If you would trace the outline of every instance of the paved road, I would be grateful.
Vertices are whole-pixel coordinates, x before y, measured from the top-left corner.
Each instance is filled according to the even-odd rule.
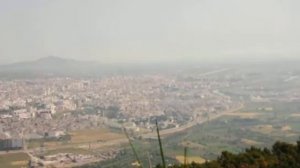
[[[233,68],[223,68],[225,69],[221,69],[213,71],[203,73],[197,76],[200,77],[209,75],[213,75],[214,74],[223,72],[231,70]]]
[[[184,131],[198,124],[202,124],[208,121],[206,118],[200,118],[202,119],[197,119],[188,123],[187,124],[177,128],[173,128],[162,130],[161,129],[160,134],[163,138],[163,136],[167,136],[173,134]],[[217,114],[209,116],[209,121],[216,119],[228,113],[229,113],[240,110],[241,109],[244,107],[243,104],[238,105],[238,106],[223,112],[221,112]],[[156,132],[152,132],[147,134],[141,135],[141,137],[146,139],[148,138],[152,139],[156,139],[157,138],[157,134]]]

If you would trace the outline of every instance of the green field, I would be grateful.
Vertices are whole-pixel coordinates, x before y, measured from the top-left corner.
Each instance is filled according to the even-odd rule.
[[[283,141],[293,143],[299,139],[300,133],[300,117],[291,117],[291,114],[299,113],[300,107],[298,103],[275,102],[276,103],[254,103],[250,102],[245,104],[245,108],[233,114],[227,115],[215,120],[199,125],[180,133],[173,135],[162,140],[164,151],[167,157],[168,163],[178,163],[175,156],[182,156],[184,152],[184,146],[188,146],[188,155],[190,156],[202,158],[208,160],[214,160],[224,150],[236,153],[242,152],[244,149],[254,145],[258,147],[270,147],[277,141]],[[160,163],[159,153],[158,141],[154,140],[135,140],[133,142],[142,161],[146,164],[147,162],[147,157],[146,153],[149,152],[154,165]],[[108,167],[119,165],[129,165],[135,160],[130,148],[126,148],[123,155],[114,160],[103,163],[101,165],[109,165]],[[273,107],[272,111],[261,110],[261,107]]]

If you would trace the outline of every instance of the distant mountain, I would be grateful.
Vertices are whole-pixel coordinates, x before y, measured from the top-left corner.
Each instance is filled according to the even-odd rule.
[[[66,59],[59,57],[52,56],[48,56],[34,61],[22,62],[6,65],[0,65],[0,79],[28,78],[43,77],[98,77],[115,74],[121,75],[128,74],[142,74],[146,73],[171,72],[176,71],[180,64],[173,64],[155,63],[157,64],[147,63],[142,64],[134,63],[124,63],[106,64],[102,64],[98,62],[90,61],[81,61],[70,59]]]
[[[28,62],[22,62],[6,65],[4,65],[0,66],[0,77],[6,77],[10,78],[19,77],[38,77],[45,76],[43,77],[56,76],[87,76],[99,74],[101,72],[100,68],[101,64],[93,62],[77,61],[78,60],[66,59],[62,58],[53,56],[49,56],[49,57],[42,58],[34,61]]]
[[[78,63],[81,61],[77,61],[70,59],[66,59],[54,56],[50,56],[46,57],[39,59],[35,61],[33,61],[33,63],[42,64],[48,65],[59,64],[63,64],[72,62],[73,63]]]

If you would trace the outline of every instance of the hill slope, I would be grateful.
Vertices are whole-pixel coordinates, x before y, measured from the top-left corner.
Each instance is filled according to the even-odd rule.
[[[276,142],[273,146],[271,150],[266,148],[262,149],[254,147],[247,149],[243,152],[238,154],[234,154],[226,151],[222,152],[221,156],[216,160],[212,161],[202,164],[198,164],[194,163],[187,165],[174,165],[169,168],[300,168],[300,141],[298,141],[296,145],[282,142]],[[159,164],[156,168],[162,168]]]
[[[35,61],[27,62],[23,62],[0,66],[0,76],[9,77],[24,77],[47,76],[72,76],[89,75],[93,75],[99,72],[100,72],[100,64],[92,62],[76,61],[77,60],[65,59],[58,57],[50,56]]]

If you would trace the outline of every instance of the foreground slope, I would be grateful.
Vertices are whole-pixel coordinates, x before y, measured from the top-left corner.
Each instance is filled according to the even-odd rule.
[[[271,150],[266,148],[262,149],[253,147],[247,149],[243,152],[238,154],[234,154],[226,151],[222,152],[221,156],[219,156],[217,160],[215,160],[201,164],[192,163],[188,165],[179,165],[169,166],[172,168],[300,168],[300,141],[298,141],[297,144],[291,144],[283,142],[276,142],[273,146]],[[162,168],[162,166],[158,165],[157,168]]]

